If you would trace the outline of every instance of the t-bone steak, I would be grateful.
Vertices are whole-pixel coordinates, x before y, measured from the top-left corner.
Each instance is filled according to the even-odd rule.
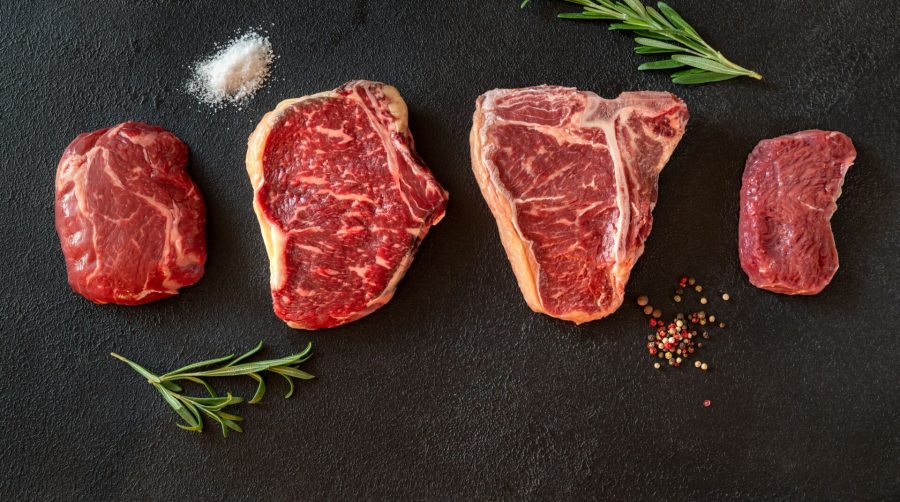
[[[202,196],[187,172],[188,148],[178,137],[162,128],[137,122],[126,122],[113,127],[79,135],[65,150],[57,167],[55,205],[56,225],[66,262],[69,282],[74,291],[95,302],[138,305],[175,295],[181,287],[196,283],[203,276],[206,257],[205,208]]]
[[[407,126],[407,106],[394,87],[371,81],[352,81],[332,91],[281,102],[276,109],[264,116],[249,140],[246,165],[254,191],[254,205],[270,262],[270,283],[274,312],[291,327],[311,330],[337,326],[359,319],[388,303],[430,227],[443,219],[448,195],[414,151],[412,136]]]
[[[744,172],[740,201],[739,246],[741,266],[754,286],[777,293],[813,295],[820,292],[828,285],[838,268],[838,257],[830,220],[835,211],[845,175],[855,159],[856,151],[849,137],[840,132],[811,130],[761,141],[749,156]]]
[[[483,195],[496,220],[502,242],[526,302],[535,311],[580,324],[607,316],[620,307],[631,269],[642,253],[652,225],[652,212],[657,199],[657,178],[685,131],[689,111],[683,102],[672,94],[660,92],[627,92],[612,100],[572,88],[542,86],[529,88],[492,90],[478,97],[470,139],[473,170]]]

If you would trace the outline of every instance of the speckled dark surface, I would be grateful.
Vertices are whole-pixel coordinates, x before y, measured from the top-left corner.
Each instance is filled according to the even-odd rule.
[[[463,1],[249,2],[245,1],[23,2],[0,2],[0,201],[3,207],[0,382],[0,494],[7,500],[495,499],[892,499],[900,492],[900,365],[896,348],[900,270],[900,120],[897,111],[900,65],[896,3],[886,0],[704,2],[681,0],[671,2],[723,52],[766,75],[765,82],[739,81],[694,88],[674,87],[663,74],[639,74],[630,39],[599,26],[554,20],[563,3],[537,0],[522,13],[515,0]],[[688,102],[692,117],[687,134],[661,178],[655,228],[628,287],[628,303],[611,318],[578,327],[529,312],[520,296],[489,213],[470,174],[467,139],[474,99],[487,88],[545,83],[567,84],[611,96],[632,89],[671,90]],[[447,217],[428,237],[392,302],[375,314],[345,327],[313,334],[289,330],[271,312],[264,250],[250,203],[252,193],[242,165],[247,137],[260,117],[281,99],[325,90],[357,77],[395,84],[407,99],[418,149],[451,196]],[[190,170],[207,197],[209,260],[205,278],[175,298],[135,309],[93,305],[69,291],[53,220],[53,176],[61,151],[75,135],[128,119],[164,125],[192,147]],[[859,151],[833,221],[842,266],[831,285],[817,297],[792,298],[751,288],[738,266],[736,235],[740,177],[746,156],[759,139],[807,128],[838,129],[852,137]],[[309,370],[320,376],[289,402],[279,398],[282,382],[273,381],[262,405],[241,407],[247,431],[224,440],[214,429],[195,435],[175,428],[175,415],[136,374],[107,355],[115,350],[157,370],[253,346],[262,339],[272,357],[316,343]],[[643,348],[644,326],[632,298],[641,292],[662,298],[682,271],[694,274],[713,290],[730,292],[735,301],[717,309],[731,326],[704,351],[713,370],[654,371]],[[189,65],[241,29],[267,29],[279,55],[272,82],[243,109],[209,110],[182,91]],[[253,386],[242,382],[233,389],[246,394]]]

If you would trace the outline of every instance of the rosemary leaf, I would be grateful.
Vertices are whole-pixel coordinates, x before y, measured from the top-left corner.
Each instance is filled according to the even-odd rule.
[[[175,392],[180,392],[184,389],[183,388],[177,384],[171,381],[164,381],[160,383],[168,390]]]
[[[188,380],[204,387],[207,392],[209,393],[210,397],[217,397],[217,393],[215,391],[213,387],[201,379],[194,377],[177,376],[172,378]]]
[[[696,68],[698,68],[712,72],[737,76],[745,74],[739,70],[735,70],[715,61],[712,61],[704,58],[687,55],[682,55],[676,54],[670,58],[674,60]]]
[[[647,6],[646,9],[650,17],[654,19],[660,27],[673,29],[675,28],[668,19],[667,19],[658,11],[651,6]]]
[[[624,0],[625,2],[637,16],[642,17],[647,17],[648,15],[643,4],[636,0]]]
[[[314,376],[301,370],[291,367],[278,367],[270,369],[270,371],[283,375],[305,380],[313,379]]]
[[[261,340],[254,348],[242,355],[236,358],[229,363],[228,366],[232,366],[250,357],[256,353],[261,349],[263,345]]]
[[[224,419],[226,419],[234,421],[242,421],[243,417],[220,411],[218,415]]]
[[[293,395],[294,391],[294,384],[292,379],[286,375],[281,375],[287,382],[289,386],[289,391],[285,394],[284,399],[288,399]]]
[[[639,66],[638,70],[642,71],[655,70],[663,70],[677,68],[685,66],[685,64],[676,60],[669,59],[667,60],[663,60],[651,62],[644,63]]]
[[[635,34],[643,38],[649,38],[658,40],[662,41],[666,41],[670,39],[666,35],[651,31],[643,30],[635,30]]]
[[[581,13],[565,13],[559,14],[559,18],[565,19],[586,20],[598,20],[609,19],[611,18],[601,16],[600,14],[596,14],[588,12],[583,12]]]
[[[613,23],[609,25],[609,30],[621,30],[632,31],[643,30],[646,28],[643,26],[625,23]],[[641,32],[650,37],[655,37],[655,35],[650,32]]]
[[[211,407],[236,403],[243,400],[240,398],[234,398],[229,393],[227,396],[213,397],[190,397],[189,399],[192,403],[201,405]]]
[[[669,49],[663,49],[651,47],[641,46],[635,47],[635,53],[644,55],[651,54],[661,54],[677,52]]]
[[[181,374],[193,369],[209,366],[215,364],[226,361],[234,357],[233,353],[232,355],[222,357],[199,362],[191,364],[165,374],[166,375],[162,375],[163,378],[178,374]]]
[[[722,81],[737,78],[737,75],[723,74],[705,71],[696,73],[679,75],[674,73],[673,78],[673,82],[677,84],[690,85]]]
[[[258,382],[257,388],[252,398],[248,402],[251,404],[255,404],[261,401],[266,391],[266,386],[263,378],[259,374],[255,373],[251,373],[247,376],[249,376]]]
[[[222,423],[223,421],[224,425],[233,430],[237,432],[243,432],[242,428],[235,422],[231,420],[222,418]]]
[[[641,37],[637,37],[633,40],[640,45],[663,49],[668,49],[674,51],[681,52],[685,51],[685,48],[666,42],[654,39]]]
[[[178,399],[173,395],[166,392],[160,387],[157,388],[167,402],[188,425],[188,427],[198,430],[202,430],[202,423],[196,413],[196,409],[192,407],[187,407]]]
[[[664,2],[658,2],[657,6],[662,14],[670,21],[670,23],[679,28],[694,35],[699,38],[699,35],[690,24],[685,21],[678,13]]]

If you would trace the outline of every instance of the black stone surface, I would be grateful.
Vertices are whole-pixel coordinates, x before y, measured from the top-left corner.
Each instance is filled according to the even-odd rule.
[[[0,492],[5,500],[569,499],[718,500],[748,499],[887,500],[900,494],[900,368],[898,364],[900,212],[900,119],[897,110],[900,67],[896,3],[889,0],[672,2],[718,49],[766,76],[762,83],[744,80],[699,87],[674,87],[664,74],[639,73],[631,39],[597,24],[564,22],[553,18],[568,5],[539,0],[520,12],[517,0],[465,1],[10,1],[0,2],[0,69],[2,252],[0,387]],[[520,295],[491,218],[470,172],[467,140],[475,98],[489,88],[543,83],[571,85],[612,97],[625,90],[650,89],[674,91],[688,103],[692,116],[688,132],[661,177],[655,227],[628,287],[627,304],[611,317],[579,327],[530,312]],[[327,90],[356,77],[396,84],[408,102],[418,150],[451,195],[447,218],[429,235],[395,297],[385,308],[349,326],[315,333],[291,331],[271,313],[265,253],[253,213],[243,162],[247,137],[261,116],[282,99]],[[59,155],[75,135],[131,118],[170,128],[192,148],[190,171],[205,194],[209,215],[207,276],[175,298],[136,308],[93,305],[69,290],[53,221],[53,179]],[[830,286],[819,296],[793,299],[750,287],[739,267],[736,244],[739,184],[745,157],[760,139],[808,128],[838,129],[850,135],[859,150],[833,222],[842,266]],[[313,339],[316,355],[307,367],[320,378],[301,387],[295,399],[282,401],[283,382],[270,379],[270,394],[261,405],[241,405],[247,432],[224,439],[212,425],[203,435],[180,431],[173,412],[132,370],[108,356],[114,350],[159,371],[204,358],[250,348],[261,339],[270,357],[298,350]],[[655,371],[643,347],[647,328],[633,301],[639,292],[663,299],[683,271],[735,299],[714,307],[731,326],[704,351],[712,370]],[[249,27],[267,31],[279,55],[272,82],[243,108],[213,111],[183,92],[191,63]],[[231,388],[246,395],[253,390],[248,380]]]

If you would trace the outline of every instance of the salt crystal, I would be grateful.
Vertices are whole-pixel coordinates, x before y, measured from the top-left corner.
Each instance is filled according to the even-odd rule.
[[[221,106],[227,103],[240,104],[252,97],[264,84],[269,75],[274,56],[272,46],[268,39],[254,32],[250,32],[234,39],[213,55],[197,63],[193,69],[193,75],[187,86],[188,91],[201,101],[213,106]]]

